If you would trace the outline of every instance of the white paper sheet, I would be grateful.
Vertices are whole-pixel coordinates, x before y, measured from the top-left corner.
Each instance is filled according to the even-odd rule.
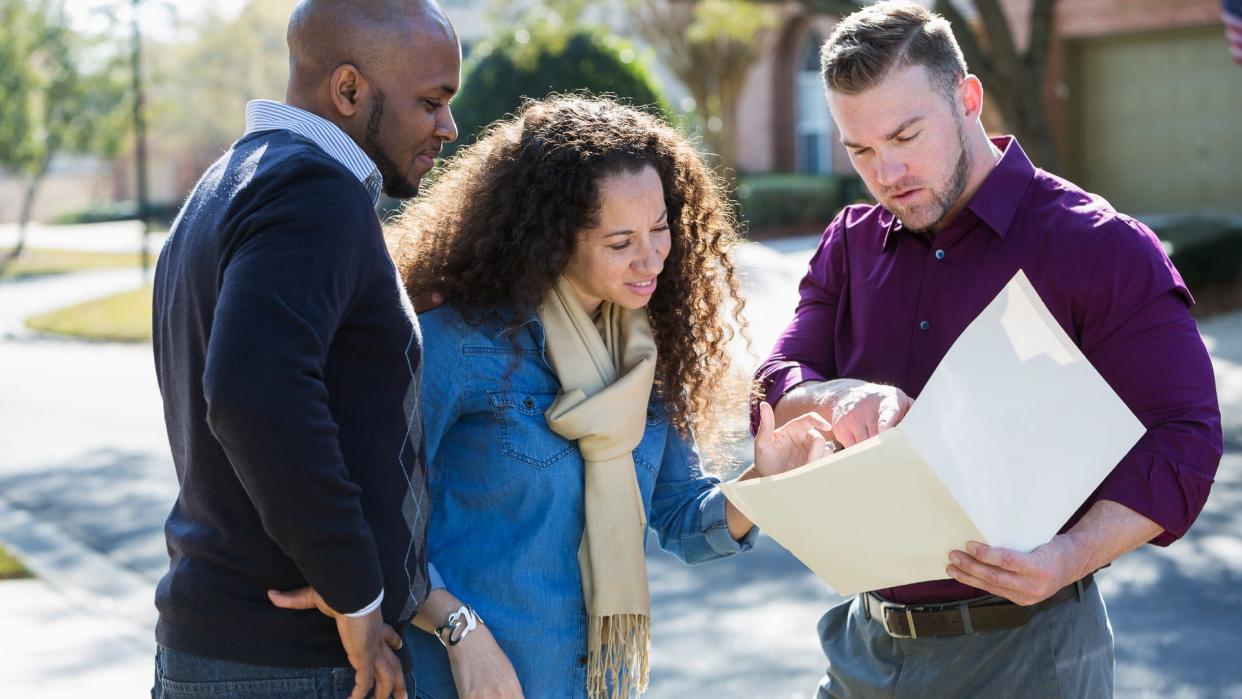
[[[1027,552],[1050,539],[1146,431],[1062,330],[1021,271],[952,345],[901,425],[881,435],[786,474],[725,485],[725,494],[741,511],[842,595],[945,577],[948,552],[972,539]]]

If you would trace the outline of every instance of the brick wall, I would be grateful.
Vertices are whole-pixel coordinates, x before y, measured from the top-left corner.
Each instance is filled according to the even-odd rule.
[[[1062,152],[1064,161],[1073,160],[1065,156],[1072,98],[1066,77],[1072,55],[1066,45],[1075,41],[1201,26],[1220,23],[1220,0],[1060,0],[1057,6],[1054,39],[1045,83],[1042,87],[1054,140]],[[1020,50],[1026,49],[1029,30],[1029,13],[1032,0],[1001,0]],[[991,129],[1003,131],[1005,126],[993,110],[984,123]]]
[[[1056,16],[1056,28],[1060,39],[1074,39],[1198,26],[1220,22],[1220,0],[1059,0]],[[1024,47],[1029,29],[1028,17],[1031,0],[1001,0],[1020,45]]]
[[[738,117],[739,134],[738,161],[740,169],[749,172],[778,172],[793,171],[795,167],[793,124],[795,116],[793,72],[808,35],[813,31],[822,39],[827,39],[838,19],[832,15],[809,15],[799,2],[787,1],[776,8],[782,19],[770,35],[762,57],[752,68],[739,100]],[[834,172],[852,172],[846,153],[834,136],[831,145]]]

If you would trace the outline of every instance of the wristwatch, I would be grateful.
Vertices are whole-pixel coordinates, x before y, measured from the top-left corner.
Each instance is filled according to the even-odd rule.
[[[457,645],[484,620],[468,605],[464,605],[448,615],[444,624],[435,628],[435,635],[446,648]],[[447,639],[443,633],[446,629],[450,630]]]

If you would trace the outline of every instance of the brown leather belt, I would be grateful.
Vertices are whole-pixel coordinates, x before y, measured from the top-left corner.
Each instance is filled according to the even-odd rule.
[[[1047,599],[1034,605],[1022,606],[1000,597],[988,596],[959,602],[906,605],[885,600],[871,592],[860,595],[867,617],[880,624],[891,637],[909,639],[963,635],[980,632],[1021,627],[1033,616],[1070,599],[1081,599],[1083,591],[1093,584],[1093,573],[1063,588]]]

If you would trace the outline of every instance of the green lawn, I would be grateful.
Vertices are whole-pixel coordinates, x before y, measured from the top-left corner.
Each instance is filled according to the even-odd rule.
[[[0,548],[0,580],[6,580],[27,578],[32,577],[31,573],[16,559],[11,556],[1,545]]]
[[[86,302],[27,319],[26,323],[32,330],[71,336],[84,339],[128,342],[145,342],[151,340],[151,322],[152,290],[149,285],[142,288]]]
[[[12,248],[0,248],[0,281],[5,280],[89,270],[112,268],[137,267],[142,263],[138,253],[115,253],[26,249],[17,259],[5,264]]]

